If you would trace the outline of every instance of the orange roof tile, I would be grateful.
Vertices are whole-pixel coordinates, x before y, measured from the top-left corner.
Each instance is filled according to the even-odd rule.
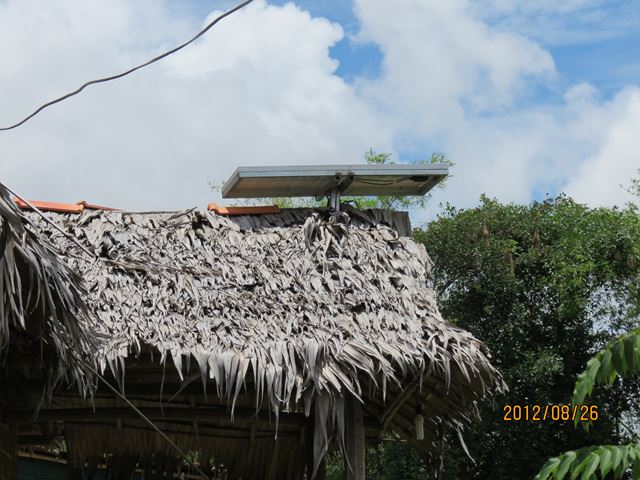
[[[38,201],[30,200],[29,203],[35,207],[43,211],[47,211],[63,213],[82,213],[84,209],[84,205],[62,203],[54,202]],[[28,209],[30,208],[25,202],[18,198],[14,198],[14,202],[22,209]]]
[[[43,211],[63,213],[82,213],[85,209],[92,210],[118,211],[118,209],[88,203],[83,200],[74,204],[69,204],[65,203],[30,200],[31,205]],[[265,206],[250,206],[230,207],[220,206],[211,202],[208,206],[208,210],[220,215],[225,215],[229,216],[238,215],[250,215],[273,214],[280,213],[280,209],[277,205]],[[28,209],[30,208],[22,199],[14,198],[16,205],[23,209]]]
[[[83,200],[74,204],[69,204],[65,203],[31,200],[28,202],[40,210],[45,211],[64,213],[74,213],[78,214],[83,212],[85,209],[90,210],[98,210],[115,211],[118,209],[91,204]],[[22,199],[14,198],[16,205],[23,209],[29,209],[30,207]]]
[[[250,215],[271,214],[280,213],[280,209],[277,205],[267,206],[253,206],[231,207],[220,206],[214,203],[210,203],[208,206],[208,210],[216,213],[220,215]]]

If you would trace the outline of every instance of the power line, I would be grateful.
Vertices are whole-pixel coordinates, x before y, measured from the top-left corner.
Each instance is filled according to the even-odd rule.
[[[44,104],[37,108],[34,112],[17,123],[8,127],[1,127],[0,131],[5,131],[14,129],[22,125],[45,109],[53,105],[78,94],[90,85],[107,82],[113,80],[126,76],[138,70],[154,63],[182,49],[196,40],[203,35],[221,20],[251,3],[254,0],[246,0],[230,10],[220,15],[207,25],[191,39],[180,45],[155,57],[148,61],[119,74],[93,80],[85,83],[76,90]],[[147,423],[159,434],[187,461],[206,479],[208,476],[200,469],[198,465],[194,464],[178,446],[160,429],[138,409],[120,392],[116,389],[97,372],[93,369],[91,369],[96,376],[100,380],[114,393],[121,398]],[[28,206],[39,214],[46,220],[48,220],[36,207],[27,202]],[[75,239],[75,241],[85,253],[92,255],[92,253]],[[19,198],[21,198],[4,185],[0,184],[4,188]],[[56,226],[57,229],[67,237],[66,233],[61,230]]]
[[[122,399],[134,412],[154,430],[175,450],[181,455],[183,460],[187,462],[201,475],[206,479],[210,477],[193,461],[189,457],[182,449],[178,447],[174,441],[166,434],[151,420],[142,412],[123,394],[119,391],[109,382],[93,368],[89,366],[88,367],[97,378],[109,389],[116,395]]]
[[[199,38],[203,35],[221,20],[244,7],[253,2],[253,0],[246,0],[216,18],[208,24],[194,36],[186,42],[167,51],[141,64],[121,73],[110,76],[92,80],[85,83],[75,90],[40,106],[32,113],[17,123],[7,127],[0,127],[0,131],[6,131],[14,129],[22,125],[45,109],[53,105],[78,94],[91,85],[110,81],[124,77],[140,69],[150,65],[184,48]]]
[[[182,273],[192,273],[218,275],[219,272],[210,268],[194,266],[190,267],[189,266],[183,267],[171,265],[147,259],[143,263],[130,261],[126,262],[119,259],[114,259],[102,256],[90,250],[84,245],[73,235],[61,229],[60,226],[51,220],[38,208],[25,198],[0,181],[0,192],[3,189],[25,204],[27,208],[33,211],[47,224],[56,230],[62,235],[81,249],[86,254],[98,261],[102,261],[108,264],[120,267],[126,270],[132,270],[155,271],[149,267],[154,267],[158,271],[165,270]],[[232,284],[220,286],[223,288],[235,288],[239,285]]]

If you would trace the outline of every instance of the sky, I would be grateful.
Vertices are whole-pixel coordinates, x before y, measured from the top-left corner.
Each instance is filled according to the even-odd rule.
[[[433,217],[444,202],[464,208],[475,206],[483,193],[506,202],[526,203],[563,193],[592,206],[622,205],[633,199],[624,189],[640,167],[640,7],[636,0],[448,0],[301,0],[297,2],[258,0],[224,20],[195,43],[171,57],[123,79],[91,87],[78,96],[50,108],[17,130],[0,133],[0,180],[28,198],[65,202],[86,201],[131,210],[176,210],[221,200],[210,185],[222,183],[238,165],[362,163],[364,151],[389,152],[397,163],[419,161],[438,151],[455,163],[446,188],[436,191],[425,210],[411,213],[417,223]],[[226,0],[113,0],[109,2],[94,0],[0,0],[0,126],[14,123],[42,103],[75,88],[88,79],[121,71],[185,40],[233,3]]]

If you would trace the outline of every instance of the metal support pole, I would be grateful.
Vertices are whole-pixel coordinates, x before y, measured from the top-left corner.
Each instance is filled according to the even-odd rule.
[[[330,192],[329,199],[329,204],[330,208],[334,210],[336,213],[340,211],[340,192],[336,189],[335,189]]]

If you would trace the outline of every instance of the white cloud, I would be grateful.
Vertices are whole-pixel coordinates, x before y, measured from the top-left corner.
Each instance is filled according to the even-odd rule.
[[[592,86],[578,84],[566,93],[564,103],[547,108],[538,107],[490,118],[468,118],[462,128],[452,129],[446,141],[446,151],[460,164],[455,170],[457,175],[443,194],[443,198],[456,204],[469,205],[476,201],[481,192],[504,200],[525,203],[535,197],[564,192],[581,202],[591,205],[621,205],[634,199],[619,185],[628,185],[640,166],[640,160],[637,153],[640,149],[640,88],[630,87],[609,101],[601,101]]]
[[[496,13],[508,14],[512,15],[518,12],[529,14],[529,15],[541,12],[554,14],[570,12],[590,7],[601,6],[604,0],[567,0],[560,2],[553,0],[485,0],[484,6],[489,8]]]
[[[596,88],[587,84],[574,85],[560,98],[548,104],[532,100],[531,91],[539,84],[552,86],[556,72],[552,56],[537,43],[515,33],[508,33],[483,21],[476,11],[476,4],[462,0],[447,2],[384,2],[369,0],[356,0],[356,10],[362,22],[361,38],[377,43],[384,54],[382,78],[359,83],[358,87],[394,119],[396,146],[399,141],[444,150],[457,165],[448,187],[436,197],[460,205],[472,205],[483,192],[506,201],[528,202],[533,197],[556,192],[565,187],[586,203],[619,202],[623,196],[619,184],[628,183],[635,144],[632,133],[638,127],[630,101],[633,89],[610,102],[603,102]],[[595,195],[584,195],[579,186],[595,180],[581,173],[583,162],[606,185],[597,201]],[[527,7],[552,14],[555,6],[543,1]],[[589,2],[576,1],[565,9],[587,8]],[[620,167],[610,170],[601,166],[614,163]],[[609,145],[614,135],[616,148]]]
[[[424,131],[445,130],[459,122],[470,113],[494,112],[511,105],[528,87],[530,81],[554,75],[554,63],[548,52],[521,36],[495,31],[470,15],[468,2],[458,0],[439,2],[409,1],[403,2],[356,0],[356,11],[362,22],[361,39],[378,43],[384,55],[382,78],[361,84],[365,93],[380,102],[399,119],[404,119],[403,128],[414,130],[418,134]]]
[[[635,32],[640,25],[640,11],[635,0],[618,0],[614,2],[602,0],[476,0],[470,6],[475,16],[488,21],[498,28],[517,32],[548,44],[565,44],[594,42],[599,39],[615,38],[625,34]]]
[[[457,165],[448,188],[434,198],[470,207],[483,192],[506,201],[528,202],[534,195],[565,189],[579,200],[596,204],[626,201],[620,183],[626,184],[636,166],[640,89],[631,86],[611,100],[603,100],[593,85],[577,84],[546,105],[532,94],[538,86],[553,84],[557,71],[551,54],[527,36],[488,23],[471,2],[356,0],[355,10],[361,23],[360,40],[378,43],[384,57],[380,78],[346,83],[334,73],[337,66],[328,49],[344,36],[341,26],[311,15],[291,4],[277,7],[258,1],[223,21],[198,42],[163,62],[108,85],[99,85],[39,116],[18,130],[0,134],[0,178],[32,198],[69,201],[82,199],[127,208],[180,208],[209,202],[208,180],[224,180],[237,165],[258,164],[354,162],[370,147],[385,151],[412,149],[444,151]],[[89,78],[122,70],[188,37],[201,24],[179,12],[171,1],[54,0],[45,4],[31,0],[10,0],[0,3],[0,123],[8,124],[42,101],[66,91]],[[488,0],[484,4],[497,15],[511,15]],[[537,8],[548,13],[551,3],[540,1]]]
[[[587,132],[599,138],[599,144],[592,155],[582,162],[576,173],[570,177],[564,190],[575,199],[592,205],[607,205],[616,204],[621,205],[629,201],[637,201],[622,186],[629,186],[631,178],[637,176],[637,172],[640,167],[640,88],[630,88],[621,92],[610,102],[599,108],[584,107],[590,110],[586,115],[598,116],[596,123],[601,124]]]
[[[209,201],[208,180],[224,180],[238,164],[329,163],[361,158],[374,139],[379,148],[390,149],[393,143],[383,120],[379,119],[334,72],[337,66],[327,49],[343,36],[340,26],[314,17],[294,6],[273,7],[260,0],[221,22],[199,42],[167,61],[110,84],[91,87],[86,92],[41,114],[22,128],[0,135],[0,159],[3,179],[31,197],[71,201],[81,198],[127,208],[182,208]],[[5,40],[15,37],[17,42],[0,41],[0,58],[11,67],[0,71],[0,91],[4,93],[0,121],[9,123],[41,100],[69,89],[88,77],[117,71],[146,58],[198,28],[186,18],[174,18],[167,3],[146,2],[143,16],[137,2],[82,2],[59,0],[42,4],[12,0],[2,6],[0,29]],[[146,30],[151,17],[158,32],[172,32],[164,38]]]

